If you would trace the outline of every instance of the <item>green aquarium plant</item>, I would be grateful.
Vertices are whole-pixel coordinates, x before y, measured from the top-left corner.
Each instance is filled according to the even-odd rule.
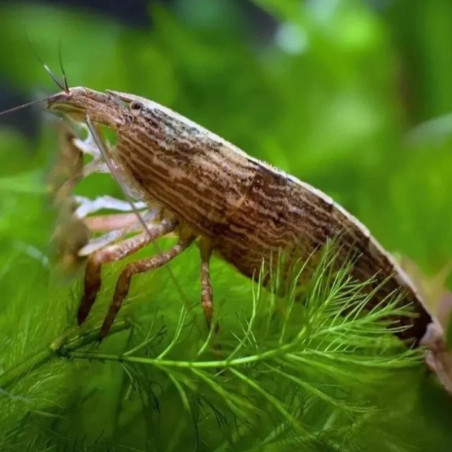
[[[84,331],[70,325],[71,314],[59,317],[52,303],[58,303],[58,296],[49,289],[46,295],[49,299],[22,319],[28,326],[18,341],[11,341],[3,356],[8,359],[8,368],[0,377],[2,404],[2,450],[28,446],[67,448],[73,440],[82,441],[84,447],[123,448],[131,447],[148,450],[246,450],[256,448],[268,450],[291,450],[295,447],[306,447],[310,450],[362,450],[363,446],[390,450],[390,446],[407,441],[403,416],[416,405],[416,394],[421,383],[422,354],[408,348],[392,335],[401,328],[387,319],[409,314],[396,297],[367,311],[372,292],[367,284],[353,282],[347,266],[335,270],[335,245],[325,247],[313,277],[299,298],[296,283],[307,262],[298,263],[287,297],[276,297],[278,275],[271,275],[273,291],[263,290],[259,283],[248,282],[224,269],[215,291],[224,299],[216,319],[222,327],[218,333],[204,331],[202,315],[196,305],[186,305],[184,300],[198,298],[191,282],[197,267],[191,257],[173,268],[177,283],[185,297],[181,298],[165,268],[146,278],[147,290],[141,287],[103,345],[97,344],[100,310]],[[7,314],[14,319],[29,299],[16,306]],[[45,338],[59,327],[62,332],[49,342]],[[397,435],[393,431],[394,423],[403,426]],[[59,309],[67,313],[67,305]],[[17,358],[25,350],[25,358]],[[224,264],[218,262],[218,272]]]

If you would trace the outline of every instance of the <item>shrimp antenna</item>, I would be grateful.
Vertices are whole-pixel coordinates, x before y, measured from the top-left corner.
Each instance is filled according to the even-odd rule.
[[[69,92],[69,88],[67,80],[67,76],[63,66],[62,51],[62,43],[60,39],[59,44],[59,64],[63,79],[63,90],[67,93]]]
[[[0,112],[0,116],[2,116],[31,106],[51,100],[55,95],[54,94],[42,99],[40,99],[34,100],[11,108]]]
[[[27,35],[27,41],[35,56],[39,62],[41,64],[57,86],[63,91],[67,93],[70,91],[67,84],[66,73],[62,70],[63,75],[63,81],[59,80],[59,79],[56,75],[44,61],[40,57],[38,53]],[[61,44],[60,46],[59,57],[60,63],[60,68],[63,69],[62,64],[61,51]]]
[[[62,83],[57,77],[47,64],[43,64],[43,66],[46,71],[61,90],[68,92],[68,90],[66,87],[66,82]]]

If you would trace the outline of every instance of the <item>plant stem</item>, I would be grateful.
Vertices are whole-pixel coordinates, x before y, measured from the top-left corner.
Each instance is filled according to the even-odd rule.
[[[71,350],[66,347],[62,349],[63,353],[69,358],[105,361],[151,365],[158,367],[189,368],[198,368],[202,369],[235,367],[260,361],[268,360],[280,355],[284,355],[294,360],[302,361],[309,363],[309,357],[315,357],[342,362],[368,368],[377,368],[388,369],[405,368],[407,365],[406,361],[394,360],[387,361],[375,359],[370,361],[355,359],[349,359],[345,356],[336,356],[310,349],[293,353],[290,352],[294,345],[290,343],[261,353],[245,356],[239,358],[208,361],[193,361],[171,360],[141,356],[132,356],[124,354],[114,354]],[[419,355],[414,353],[406,358],[410,360],[410,366],[416,367],[419,363]]]
[[[48,361],[55,355],[55,351],[49,346],[48,346],[29,357],[15,366],[9,369],[0,375],[0,388],[5,389],[20,379],[25,375],[28,374]]]
[[[222,368],[247,364],[258,361],[273,358],[288,349],[292,344],[289,345],[270,350],[259,354],[247,356],[240,358],[222,360],[208,361],[188,361],[168,360],[156,358],[141,357],[141,356],[118,355],[103,353],[81,351],[81,352],[74,351],[74,352],[68,350],[68,357],[72,358],[122,362],[128,363],[143,364],[165,367],[192,368]]]
[[[33,371],[55,358],[64,357],[69,357],[71,352],[85,346],[98,340],[99,326],[88,331],[80,333],[79,331],[66,333],[59,336],[47,346],[31,355],[16,365],[7,370],[2,374],[0,374],[0,389],[6,389]],[[110,332],[111,334],[125,330],[131,325],[126,321],[120,321],[115,323]]]

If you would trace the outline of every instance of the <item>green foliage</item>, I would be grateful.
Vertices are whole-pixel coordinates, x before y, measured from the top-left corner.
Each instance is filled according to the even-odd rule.
[[[396,305],[378,308],[366,317],[359,313],[367,295],[349,280],[344,268],[336,278],[324,274],[329,265],[323,262],[301,305],[289,297],[281,301],[239,275],[225,263],[215,259],[212,271],[216,306],[221,328],[219,337],[207,336],[199,304],[199,257],[194,249],[171,264],[178,288],[165,268],[134,279],[131,294],[112,335],[99,347],[94,338],[112,294],[115,278],[124,263],[107,267],[100,299],[82,330],[75,326],[75,313],[80,295],[80,277],[64,282],[54,274],[49,246],[55,214],[47,205],[45,175],[55,151],[55,129],[45,114],[39,138],[27,138],[7,128],[0,128],[0,344],[0,450],[60,450],[450,450],[449,427],[452,411],[440,392],[426,381],[416,355],[400,347],[381,321]],[[152,8],[153,29],[133,29],[87,12],[17,3],[0,7],[1,40],[0,63],[1,78],[31,98],[38,89],[54,92],[55,87],[33,57],[26,36],[49,66],[58,68],[58,39],[62,39],[63,57],[70,84],[132,92],[164,103],[254,154],[323,189],[363,221],[387,248],[409,256],[432,273],[451,260],[452,246],[450,119],[429,123],[411,133],[412,125],[451,111],[450,64],[450,7],[445,0],[396,2],[382,13],[357,0],[304,2],[272,0],[254,0],[255,4],[271,13],[278,23],[274,38],[257,41],[238,1],[181,0],[173,13],[161,7]],[[121,193],[111,180],[100,177],[80,188],[88,196]],[[346,318],[336,315],[346,303],[356,308]]]
[[[403,413],[415,407],[420,354],[405,347],[390,332],[398,330],[387,318],[410,313],[397,307],[397,299],[364,312],[371,295],[364,284],[353,283],[346,267],[334,272],[334,247],[328,247],[300,303],[295,301],[296,285],[292,286],[287,297],[279,299],[273,294],[234,275],[223,275],[217,283],[228,300],[220,309],[221,329],[219,335],[203,331],[198,306],[187,308],[175,292],[167,272],[163,269],[147,279],[148,290],[135,287],[134,310],[116,325],[111,335],[100,348],[96,343],[102,312],[98,309],[85,331],[68,326],[65,333],[50,341],[73,317],[72,312],[60,318],[54,313],[55,293],[46,293],[53,300],[37,305],[40,321],[32,314],[22,322],[30,326],[15,342],[6,340],[17,325],[2,324],[3,339],[8,346],[3,355],[9,370],[0,377],[3,410],[0,420],[4,432],[0,442],[2,451],[33,446],[35,451],[51,447],[68,449],[71,442],[83,437],[86,447],[132,447],[149,450],[222,450],[263,448],[285,450],[301,446],[316,450],[362,450],[376,440],[384,450],[405,443]],[[197,272],[197,261],[193,259],[189,267],[175,266],[176,276],[189,300],[197,297],[188,283]],[[403,390],[404,405],[397,405],[381,419],[382,402]],[[17,350],[28,346],[28,357],[13,366]],[[394,421],[401,434],[395,435],[385,425]],[[304,264],[295,267],[295,275],[303,274]],[[234,287],[228,291],[226,283],[235,278]],[[102,311],[109,297],[102,296]],[[142,304],[135,298],[153,300]],[[278,276],[273,274],[273,284],[278,284]],[[102,429],[97,424],[103,416]],[[8,312],[12,319],[18,313]],[[42,280],[38,274],[34,284]],[[409,383],[411,390],[402,389]]]

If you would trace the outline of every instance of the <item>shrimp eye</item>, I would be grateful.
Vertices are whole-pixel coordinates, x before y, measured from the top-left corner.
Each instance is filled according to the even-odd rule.
[[[130,112],[131,110],[132,115],[137,116],[139,115],[142,110],[142,106],[143,107],[141,103],[137,101],[132,101],[129,106]]]

